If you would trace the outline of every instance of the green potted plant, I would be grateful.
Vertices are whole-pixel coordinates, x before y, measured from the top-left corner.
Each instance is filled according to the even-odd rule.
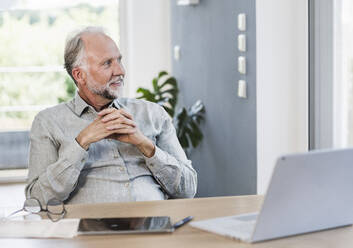
[[[168,72],[162,71],[152,81],[153,91],[145,88],[138,88],[137,93],[143,94],[137,98],[140,99],[144,99],[161,105],[173,119],[176,130],[177,136],[181,145],[188,155],[192,147],[197,147],[203,139],[203,134],[200,128],[200,124],[204,119],[205,108],[202,102],[198,100],[189,108],[182,107],[179,111],[175,112],[179,91],[177,82],[175,78],[171,76],[168,77]]]

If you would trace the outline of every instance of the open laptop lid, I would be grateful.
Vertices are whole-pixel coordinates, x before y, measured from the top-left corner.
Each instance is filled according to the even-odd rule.
[[[262,208],[258,216],[255,229],[252,238],[252,242],[276,238],[352,224],[353,220],[353,149],[338,150],[314,151],[301,154],[283,156],[278,159],[272,177]]]

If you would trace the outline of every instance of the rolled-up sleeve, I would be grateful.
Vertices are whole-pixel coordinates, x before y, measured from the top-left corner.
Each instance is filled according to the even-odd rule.
[[[85,160],[89,153],[81,147],[76,141],[75,139],[59,144],[48,130],[48,122],[38,114],[33,122],[30,134],[30,140],[29,173],[25,192],[27,198],[32,197],[37,198],[44,206],[51,198],[56,198],[63,201],[68,198],[70,194],[74,189],[81,171],[84,165]]]
[[[162,130],[156,141],[156,147],[155,154],[151,158],[145,157],[146,164],[155,178],[166,192],[171,198],[191,198],[195,196],[197,189],[197,174],[192,166],[192,162],[188,160],[184,151],[181,146],[177,137],[176,132],[171,119],[163,108],[162,113]]]

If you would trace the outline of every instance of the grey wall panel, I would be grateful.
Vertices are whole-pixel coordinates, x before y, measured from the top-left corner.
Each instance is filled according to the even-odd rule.
[[[171,9],[171,25],[172,47],[179,45],[181,49],[181,56],[179,61],[172,61],[173,75],[177,78],[181,92],[179,105],[189,106],[199,99],[204,102],[206,109],[206,119],[203,128],[205,138],[198,149],[192,151],[191,157],[193,165],[198,172],[199,181],[198,196],[214,196],[252,194],[256,193],[256,63],[256,38],[255,15],[255,0],[200,0],[200,4],[195,6],[177,6],[176,0],[172,0]],[[248,82],[247,99],[237,98],[237,83],[239,79],[244,79]],[[247,76],[241,76],[237,70],[237,58],[240,54],[247,57]],[[245,33],[247,37],[247,52],[242,53],[237,50],[237,35],[240,33]],[[237,30],[237,17],[239,13],[247,13],[247,30],[243,32]]]

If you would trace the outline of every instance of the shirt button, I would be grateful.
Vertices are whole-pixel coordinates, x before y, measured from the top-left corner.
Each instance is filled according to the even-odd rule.
[[[125,171],[125,168],[124,167],[120,167],[120,171]]]
[[[118,154],[114,154],[114,158],[118,158],[120,156]]]

